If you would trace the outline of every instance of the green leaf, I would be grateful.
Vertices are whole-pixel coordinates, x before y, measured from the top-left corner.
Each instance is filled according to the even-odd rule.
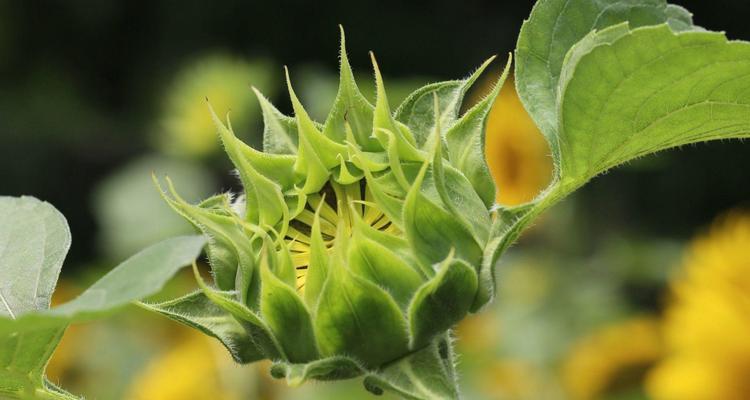
[[[0,330],[0,398],[7,396],[13,398],[32,397],[32,393],[39,391],[44,391],[44,371],[47,363],[59,343],[66,328],[65,324],[57,327],[31,330],[24,332],[11,332]],[[8,321],[0,320],[0,324],[9,324]]]
[[[56,285],[58,276],[71,242],[70,232],[65,217],[51,205],[32,197],[0,197],[0,274],[0,324],[14,326],[16,319],[33,312],[49,308],[51,296]],[[36,390],[44,390],[44,368],[60,340],[65,329],[64,325],[20,333],[0,330],[0,394],[19,396],[23,393],[29,394]]]
[[[131,257],[116,267],[91,286],[75,299],[52,309],[29,316],[29,323],[38,318],[69,322],[90,320],[111,313],[121,307],[159,292],[164,286],[178,271],[192,262],[199,256],[206,241],[203,236],[194,235],[171,238],[151,246]],[[23,324],[26,318],[22,317],[17,320]]]
[[[560,91],[560,177],[564,184],[577,185],[610,168],[640,156],[672,147],[710,140],[749,137],[750,130],[750,44],[746,42],[730,42],[720,33],[697,31],[675,33],[666,25],[633,29],[620,25],[590,35],[574,47],[562,71]]]
[[[229,313],[214,303],[200,290],[182,297],[159,303],[139,303],[140,306],[147,310],[159,313],[167,317],[199,331],[220,341],[238,363],[245,364],[263,359],[264,355],[254,346],[252,340],[239,322]]]
[[[526,107],[549,141],[556,168],[553,184],[532,202],[514,211],[512,218],[496,230],[502,239],[495,247],[493,259],[498,257],[541,212],[604,171],[638,157],[676,146],[717,139],[744,138],[750,136],[749,97],[750,80],[746,77],[750,68],[750,43],[728,40],[721,33],[709,32],[692,25],[691,14],[681,7],[669,5],[660,0],[623,0],[610,3],[585,0],[544,0],[539,2],[522,29],[516,54],[516,79],[518,92]]]
[[[65,217],[49,204],[31,197],[0,197],[0,263],[0,317],[16,318],[27,312],[48,308],[63,262],[71,243],[70,233]]]
[[[28,398],[33,397],[70,399],[74,397],[47,384],[44,378],[44,369],[69,323],[89,319],[109,313],[130,302],[154,294],[180,268],[196,258],[205,242],[204,238],[197,236],[174,238],[148,248],[117,267],[76,299],[59,307],[49,309],[49,298],[55,286],[62,261],[71,241],[65,219],[50,205],[29,197],[17,198],[1,197],[0,202],[0,244],[3,250],[0,260],[0,274],[4,287],[1,299],[0,316],[0,395],[13,398]]]
[[[593,30],[599,30],[628,20],[633,27],[660,24],[668,21],[675,29],[693,29],[692,21],[689,13],[682,8],[668,5],[664,0],[623,0],[603,1],[581,0],[540,0],[535,5],[528,20],[524,23],[519,34],[516,52],[516,84],[519,95],[529,113],[551,145],[554,155],[558,152],[559,144],[557,136],[558,128],[557,100],[560,76],[564,60],[570,48]]]

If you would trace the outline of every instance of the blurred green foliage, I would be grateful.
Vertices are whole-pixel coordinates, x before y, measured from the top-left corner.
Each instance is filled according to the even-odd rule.
[[[167,238],[193,232],[193,228],[179,216],[175,216],[164,203],[151,178],[151,174],[167,175],[184,187],[184,196],[196,201],[212,193],[216,186],[213,176],[200,166],[183,160],[173,159],[163,156],[152,155],[134,160],[103,180],[93,193],[93,204],[96,217],[100,227],[99,245],[105,257],[112,259],[122,259],[151,244]]]

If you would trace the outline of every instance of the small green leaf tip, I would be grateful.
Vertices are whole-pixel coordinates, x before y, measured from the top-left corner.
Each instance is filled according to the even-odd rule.
[[[429,85],[414,92],[394,114],[389,103],[385,83],[374,55],[370,53],[376,84],[376,104],[369,103],[359,91],[348,58],[344,33],[341,27],[341,76],[338,95],[324,124],[313,121],[296,95],[287,67],[284,73],[295,117],[283,116],[261,93],[254,89],[264,116],[264,151],[255,150],[237,138],[227,117],[224,121],[208,106],[219,136],[245,190],[239,195],[221,194],[194,205],[184,201],[167,178],[166,202],[209,237],[208,254],[216,289],[209,286],[197,274],[203,295],[247,330],[245,356],[235,355],[238,360],[253,360],[264,356],[277,362],[274,372],[296,385],[307,379],[332,379],[367,374],[430,345],[465,316],[479,293],[479,273],[494,216],[494,186],[488,176],[481,142],[488,108],[492,105],[497,89],[463,116],[459,114],[463,96],[494,57],[488,60],[466,79]],[[508,67],[497,83],[499,90]],[[210,332],[221,339],[225,332]],[[200,321],[192,324],[201,330]],[[231,340],[245,337],[234,334]]]

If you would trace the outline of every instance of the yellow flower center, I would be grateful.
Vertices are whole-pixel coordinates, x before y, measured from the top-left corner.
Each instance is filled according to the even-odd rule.
[[[376,204],[364,180],[350,185],[343,185],[330,181],[323,188],[319,193],[307,196],[307,201],[304,210],[290,222],[285,239],[291,254],[293,264],[297,272],[297,289],[303,294],[307,272],[310,262],[312,240],[311,235],[317,209],[319,214],[321,234],[326,248],[329,252],[333,247],[339,235],[351,236],[354,218],[358,217],[367,224],[376,229],[393,234],[398,235],[400,231]]]

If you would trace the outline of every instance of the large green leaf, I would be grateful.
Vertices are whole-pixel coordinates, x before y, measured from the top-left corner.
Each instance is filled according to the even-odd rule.
[[[66,322],[83,321],[108,314],[136,300],[142,299],[159,292],[175,273],[195,260],[200,253],[205,243],[204,236],[182,236],[162,241],[143,250],[116,267],[95,283],[74,300],[43,312],[36,313],[18,319],[19,323],[25,324],[27,318],[30,322],[37,319],[62,321]]]
[[[44,378],[44,370],[68,324],[106,315],[132,302],[154,294],[181,268],[196,259],[206,241],[202,236],[186,236],[165,240],[142,251],[118,266],[74,300],[55,308],[50,309],[45,306],[37,309],[15,314],[15,319],[8,317],[0,317],[0,394],[9,397],[50,396],[66,399],[71,397],[50,388]],[[27,275],[11,275],[11,282],[27,279]],[[6,247],[4,253],[15,254],[17,247]],[[10,265],[3,260],[0,264],[0,272]],[[56,283],[55,275],[52,285]],[[43,251],[39,248],[32,251]]]
[[[30,311],[48,308],[64,258],[70,246],[71,241],[70,232],[66,221],[62,214],[49,204],[31,197],[0,197],[0,317],[15,318]]]
[[[0,321],[13,323],[15,319],[28,313],[49,308],[51,298],[62,264],[71,242],[70,233],[66,220],[53,206],[32,197],[0,197]],[[64,327],[51,327],[22,334],[0,334],[0,394],[23,393],[28,396],[46,392],[43,371],[64,331]]]
[[[560,172],[563,183],[578,184],[608,169],[642,155],[685,144],[717,139],[741,138],[750,136],[750,42],[728,42],[722,33],[699,31],[675,33],[667,25],[630,29],[623,24],[588,36],[574,47],[562,71],[560,86]]]
[[[558,126],[557,107],[559,79],[565,58],[570,48],[593,30],[599,30],[628,20],[632,26],[654,25],[666,22],[676,29],[682,30],[692,28],[691,14],[680,7],[668,4],[663,0],[541,0],[536,3],[529,18],[523,25],[520,32],[516,52],[516,84],[518,92],[526,108],[550,143],[553,153],[557,153],[558,141],[556,135]]]
[[[180,237],[167,240],[145,250],[121,264],[73,301],[53,309],[49,309],[50,298],[55,286],[62,263],[70,244],[70,234],[64,217],[50,205],[30,197],[14,198],[0,196],[0,277],[3,287],[0,296],[0,397],[27,398],[36,397],[69,399],[74,397],[51,385],[44,379],[44,370],[68,324],[74,321],[84,320],[109,313],[124,305],[157,292],[176,271],[196,258],[204,245],[205,239],[199,236]]]
[[[676,146],[718,139],[745,138],[750,136],[750,42],[728,41],[722,33],[709,32],[692,25],[691,16],[686,10],[655,0],[639,0],[604,2],[588,0],[542,0],[536,5],[529,20],[525,23],[518,41],[516,75],[517,87],[524,104],[549,141],[556,168],[553,184],[533,202],[515,209],[501,211],[508,222],[498,226],[494,235],[502,238],[491,258],[496,259],[541,212],[604,171],[638,157]]]

